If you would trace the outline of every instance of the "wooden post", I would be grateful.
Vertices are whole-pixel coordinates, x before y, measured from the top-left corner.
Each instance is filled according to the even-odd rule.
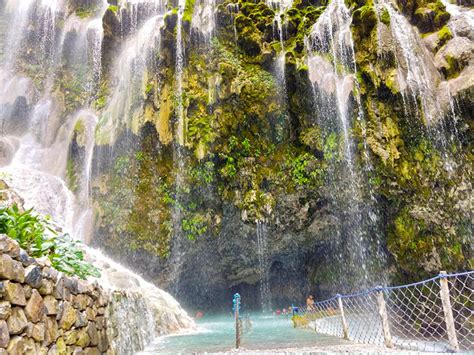
[[[451,304],[449,290],[448,281],[446,277],[446,271],[441,271],[440,286],[440,294],[442,302],[443,307],[443,311],[445,319],[447,333],[450,345],[452,350],[459,353],[459,346],[457,338],[454,320]]]
[[[342,300],[340,295],[338,294],[337,296],[339,309],[340,311],[342,323],[343,333],[343,338],[348,340],[349,338],[348,331],[348,327],[345,316],[344,311]]]
[[[384,339],[384,343],[386,347],[391,348],[393,347],[393,344],[389,326],[388,315],[386,307],[385,299],[384,298],[383,291],[381,290],[377,290],[376,295],[378,306],[378,312],[381,320]]]

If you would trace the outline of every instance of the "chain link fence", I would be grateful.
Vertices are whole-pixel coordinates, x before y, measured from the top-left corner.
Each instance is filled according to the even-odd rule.
[[[314,328],[316,332],[335,336],[361,343],[381,345],[391,348],[407,350],[437,352],[474,351],[474,271],[454,274],[441,274],[430,279],[407,285],[388,287],[378,287],[354,294],[340,295],[313,305],[295,308],[294,325],[304,325]]]

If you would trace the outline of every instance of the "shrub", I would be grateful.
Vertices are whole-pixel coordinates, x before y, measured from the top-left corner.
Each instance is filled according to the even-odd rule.
[[[54,228],[49,219],[38,214],[32,209],[21,211],[16,204],[10,207],[0,208],[0,232],[17,241],[24,250],[33,257],[38,257],[47,256],[50,260],[54,268],[68,275],[74,275],[86,280],[87,276],[100,277],[100,270],[84,260],[84,252],[78,247],[79,242],[75,241],[67,234],[60,235]]]

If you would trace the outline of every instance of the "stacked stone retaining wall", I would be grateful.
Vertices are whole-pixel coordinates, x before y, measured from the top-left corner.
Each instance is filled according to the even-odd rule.
[[[60,354],[115,354],[108,341],[114,332],[107,328],[107,309],[110,298],[109,293],[95,282],[91,283],[67,276],[54,269],[47,258],[34,259],[28,256],[26,252],[20,248],[17,242],[4,235],[0,235],[0,354],[45,354],[49,355]]]

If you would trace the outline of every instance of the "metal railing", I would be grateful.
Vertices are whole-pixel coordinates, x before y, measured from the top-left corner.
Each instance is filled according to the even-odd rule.
[[[297,318],[301,324],[308,325],[320,333],[341,337],[355,342],[382,345],[387,347],[408,350],[439,352],[474,350],[474,271],[450,274],[442,273],[430,279],[408,285],[372,288],[355,294],[339,295],[311,306],[298,307]]]

